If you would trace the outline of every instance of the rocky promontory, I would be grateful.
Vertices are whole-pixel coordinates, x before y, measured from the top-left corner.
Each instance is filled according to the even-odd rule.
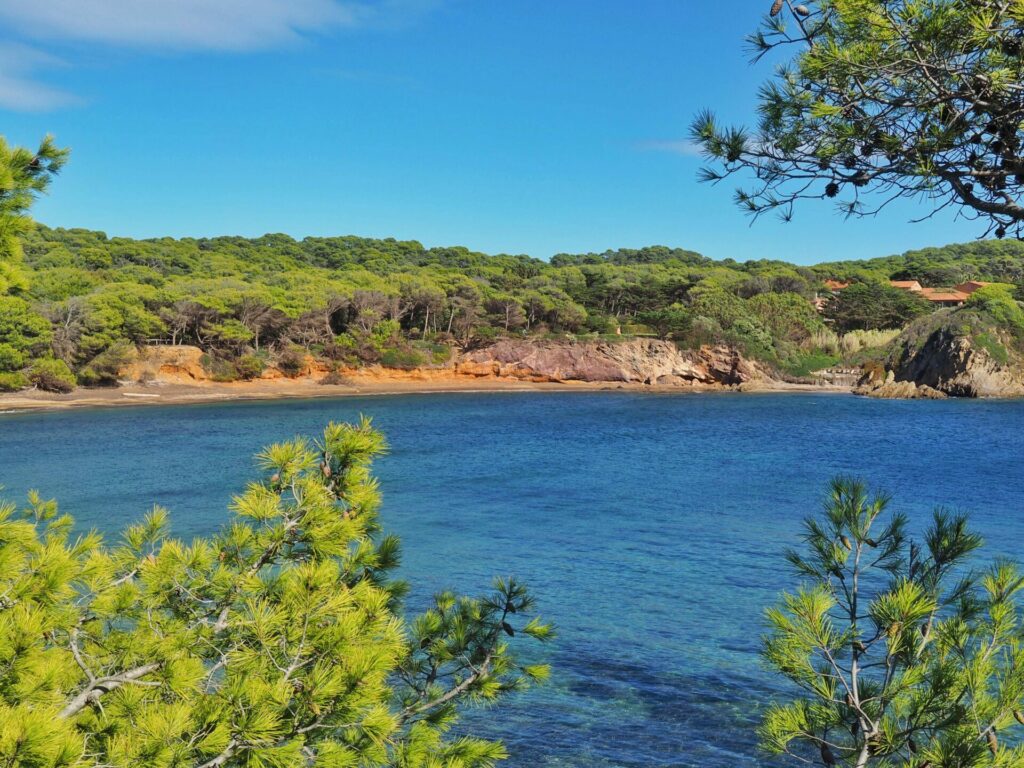
[[[994,397],[1024,397],[1024,360],[1018,350],[1019,344],[1011,332],[986,318],[970,312],[961,310],[936,313],[910,325],[896,340],[883,364],[865,367],[865,372],[854,392],[881,398]]]

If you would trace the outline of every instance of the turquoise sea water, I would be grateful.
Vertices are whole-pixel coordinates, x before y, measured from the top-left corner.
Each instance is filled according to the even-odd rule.
[[[762,764],[753,733],[760,705],[779,691],[756,657],[762,610],[790,580],[781,552],[798,538],[800,519],[817,509],[826,480],[838,472],[858,475],[894,493],[894,505],[920,524],[940,504],[971,511],[993,554],[1023,557],[1024,511],[1024,402],[966,401],[918,402],[868,400],[836,395],[662,395],[603,393],[497,393],[386,397],[0,415],[0,481],[13,499],[33,487],[57,499],[82,525],[113,531],[157,502],[171,509],[176,533],[185,537],[209,532],[225,521],[228,498],[254,474],[250,456],[266,442],[315,431],[325,422],[371,415],[388,436],[393,451],[378,466],[385,498],[384,523],[404,540],[403,574],[414,584],[413,606],[443,586],[476,593],[496,574],[515,574],[528,581],[561,634],[547,655],[555,670],[552,683],[498,710],[469,718],[475,731],[506,739],[515,768],[542,766],[749,766]]]

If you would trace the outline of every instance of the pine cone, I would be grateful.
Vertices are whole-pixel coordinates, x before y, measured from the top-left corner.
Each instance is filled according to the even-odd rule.
[[[774,17],[778,15],[782,9],[785,0],[775,0],[771,8],[770,12],[770,16]]]

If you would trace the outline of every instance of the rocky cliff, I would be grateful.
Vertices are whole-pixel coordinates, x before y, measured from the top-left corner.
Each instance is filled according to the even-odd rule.
[[[911,325],[896,340],[883,370],[868,370],[855,391],[877,397],[933,397],[943,395],[958,397],[1024,397],[1024,360],[1016,350],[1017,343],[1010,335],[993,324],[980,322],[977,317],[962,313],[937,313]]]
[[[679,350],[674,343],[649,339],[632,339],[612,342],[594,341],[579,342],[568,340],[505,339],[456,355],[447,365],[409,370],[393,370],[375,366],[344,372],[354,380],[460,379],[464,380],[507,379],[529,382],[582,382],[698,389],[755,388],[773,382],[766,369],[724,346],[704,347],[698,350]],[[211,373],[203,366],[203,351],[191,346],[155,346],[142,349],[136,359],[120,372],[122,381],[161,384],[203,385],[212,381]],[[309,358],[299,378],[321,380],[330,369]],[[262,373],[261,379],[279,379],[284,375],[272,365]]]
[[[532,381],[572,381],[641,384],[664,387],[718,388],[754,384],[771,380],[768,373],[754,362],[744,359],[733,349],[724,346],[704,347],[698,350],[680,350],[674,343],[650,339],[634,339],[610,342],[599,341],[589,342],[522,340],[505,339],[463,354],[454,365],[458,375],[484,377],[509,377]]]

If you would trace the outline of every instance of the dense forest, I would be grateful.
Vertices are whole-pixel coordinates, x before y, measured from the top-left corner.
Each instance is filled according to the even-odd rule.
[[[191,344],[202,348],[212,376],[225,380],[255,378],[271,363],[286,372],[299,370],[310,353],[339,368],[372,364],[401,368],[444,363],[453,348],[466,348],[503,335],[556,335],[584,338],[656,335],[684,346],[726,342],[784,372],[798,375],[892,339],[891,331],[934,309],[927,301],[889,286],[889,279],[915,279],[927,286],[950,286],[971,278],[1020,285],[1024,280],[1024,242],[981,241],[868,260],[799,266],[779,261],[715,261],[691,251],[660,246],[585,254],[559,254],[546,261],[522,255],[486,255],[462,247],[426,248],[418,242],[347,237],[294,239],[279,233],[252,239],[237,237],[134,240],[81,229],[53,229],[38,224],[22,235],[21,284],[0,297],[0,388],[10,390],[33,386],[61,391],[77,385],[112,384],[138,344]],[[824,285],[828,278],[854,283],[835,297]]]

